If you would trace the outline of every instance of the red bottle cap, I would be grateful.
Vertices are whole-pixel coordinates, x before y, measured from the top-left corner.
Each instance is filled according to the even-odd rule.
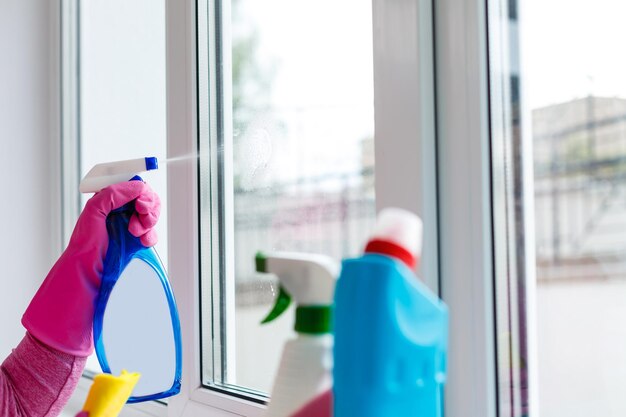
[[[403,247],[393,242],[379,239],[373,239],[366,244],[365,253],[374,253],[386,255],[396,258],[406,264],[409,268],[413,269],[416,267],[418,259],[416,257]]]

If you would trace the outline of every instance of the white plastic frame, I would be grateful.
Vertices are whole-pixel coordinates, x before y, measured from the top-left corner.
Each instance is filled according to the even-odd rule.
[[[435,114],[433,9],[431,0],[373,0],[373,20],[375,115],[375,166],[376,204],[378,210],[391,206],[405,208],[418,214],[424,222],[424,245],[419,274],[434,292],[439,292],[437,161]]]
[[[60,27],[57,36],[51,38],[59,42],[60,49],[58,65],[52,73],[58,77],[56,82],[51,85],[58,85],[60,93],[56,108],[60,110],[54,119],[59,120],[60,156],[59,184],[60,190],[61,224],[60,228],[59,251],[67,244],[80,210],[80,198],[75,190],[80,178],[79,153],[79,119],[80,115],[79,94],[79,69],[78,64],[79,54],[78,0],[55,0],[56,11],[54,27]]]
[[[440,247],[442,295],[450,308],[450,349],[448,361],[448,383],[445,391],[446,417],[496,417],[496,372],[494,312],[494,280],[493,275],[491,165],[489,128],[486,0],[441,0],[436,2],[435,19],[436,32],[437,104],[438,135]]]

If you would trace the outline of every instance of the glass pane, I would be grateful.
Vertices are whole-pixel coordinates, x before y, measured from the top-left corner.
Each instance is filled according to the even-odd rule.
[[[165,72],[165,2],[161,0],[80,0],[79,7],[80,122],[80,160],[81,178],[96,163],[151,156],[164,160],[166,155]],[[167,265],[167,207],[163,203],[160,221],[156,228],[159,236],[159,242],[156,247],[165,265]],[[166,202],[166,167],[161,166],[158,171],[141,175]],[[94,355],[90,361],[89,369],[98,372],[100,368]],[[82,196],[83,204],[90,195]]]
[[[490,5],[490,51],[493,141],[503,152],[499,167],[494,154],[494,178],[501,174],[503,186],[494,188],[494,208],[500,199],[506,202],[505,216],[494,210],[497,246],[508,246],[508,267],[500,268],[498,302],[501,415],[522,416],[534,411],[543,417],[600,415],[621,416],[626,413],[626,397],[622,394],[626,383],[626,329],[620,324],[626,315],[626,145],[626,62],[617,51],[626,32],[623,22],[626,4],[609,0],[588,1],[491,0]]]
[[[271,309],[276,290],[275,279],[254,273],[254,257],[257,251],[300,251],[328,254],[337,259],[359,253],[375,217],[374,176],[374,131],[371,4],[354,0],[313,2],[234,0],[221,6],[222,22],[221,42],[223,67],[231,70],[222,79],[223,126],[218,136],[223,137],[222,172],[225,176],[221,195],[213,191],[213,201],[218,200],[225,223],[219,225],[222,235],[218,257],[222,255],[220,307],[214,317],[213,334],[205,321],[205,353],[203,358],[205,383],[242,388],[264,395],[270,391],[284,342],[293,335],[293,309],[271,324],[261,326],[260,322]],[[216,313],[215,301],[210,305],[210,294],[204,293],[205,314]]]

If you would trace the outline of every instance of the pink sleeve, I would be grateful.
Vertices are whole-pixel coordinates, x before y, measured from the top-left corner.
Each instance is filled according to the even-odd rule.
[[[85,365],[86,358],[73,356],[53,349],[43,344],[27,333],[20,343],[0,366],[0,417],[49,417],[58,416],[76,387]]]

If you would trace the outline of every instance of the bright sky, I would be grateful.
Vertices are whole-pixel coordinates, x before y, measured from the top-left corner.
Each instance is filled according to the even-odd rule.
[[[531,108],[567,101],[573,98],[586,96],[590,93],[603,96],[617,96],[626,98],[626,0],[520,0],[521,14],[521,38],[523,53],[522,65],[525,78],[527,98]]]

